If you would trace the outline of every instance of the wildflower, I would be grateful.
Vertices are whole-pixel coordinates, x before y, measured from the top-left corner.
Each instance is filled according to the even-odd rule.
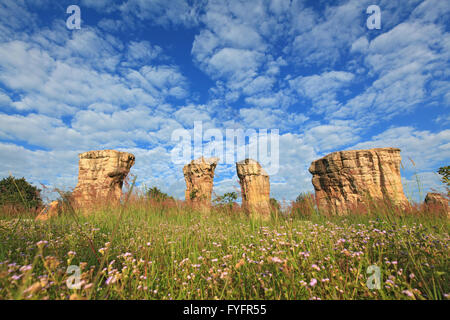
[[[91,283],[89,283],[85,285],[84,288],[85,290],[89,289],[94,285]]]
[[[107,285],[111,284],[115,282],[115,277],[113,276],[109,276],[111,277],[108,277],[105,283],[107,284],[105,285]]]
[[[314,263],[311,267],[311,268],[316,270],[319,271],[320,271],[320,267],[315,264]]]
[[[26,266],[22,266],[19,270],[20,272],[25,273],[27,271],[32,269],[32,266],[30,265],[24,265]]]
[[[314,278],[312,279],[311,280],[309,284],[312,288],[313,287],[317,284],[317,280]]]
[[[190,258],[186,258],[184,259],[180,262],[179,266],[181,266],[190,260],[188,259]]]
[[[36,243],[36,244],[38,248],[42,248],[46,246],[48,243],[48,241],[42,240]]]
[[[409,276],[410,279],[414,279],[415,277],[414,273],[411,273]]]
[[[283,263],[283,260],[279,259],[281,258],[276,257],[272,257],[271,260],[272,262],[277,263]]]
[[[412,298],[414,297],[414,295],[411,291],[407,290],[403,290],[402,293]]]

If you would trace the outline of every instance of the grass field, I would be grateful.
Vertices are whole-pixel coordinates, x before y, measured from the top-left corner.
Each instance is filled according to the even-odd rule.
[[[0,214],[0,299],[448,299],[450,291],[449,282],[449,226],[447,217],[419,212],[404,214],[393,214],[387,210],[346,216],[329,216],[312,211],[305,214],[291,208],[289,214],[274,214],[269,221],[250,219],[240,211],[223,208],[204,213],[195,211],[177,202],[167,205],[142,200],[130,201],[125,207],[93,210],[86,216],[67,213],[45,222],[35,222],[32,216],[25,213],[18,215]],[[69,289],[66,282],[73,274],[66,272],[69,265],[80,266],[81,285],[79,289]],[[376,284],[367,269],[372,265],[380,267],[380,289],[369,289],[366,281]]]

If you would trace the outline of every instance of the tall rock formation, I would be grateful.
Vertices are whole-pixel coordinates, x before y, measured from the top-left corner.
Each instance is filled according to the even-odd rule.
[[[193,160],[188,164],[184,166],[183,171],[186,183],[185,198],[188,203],[206,208],[211,207],[211,198],[213,186],[213,182],[215,169],[220,158],[207,158],[201,157],[201,158]]]
[[[251,214],[266,218],[270,216],[270,187],[269,176],[257,161],[250,159],[246,159],[236,163],[237,174],[240,181],[242,197],[242,204],[245,210]]]
[[[362,203],[370,199],[376,200],[385,199],[390,199],[395,203],[401,205],[407,204],[407,199],[403,191],[400,174],[400,166],[401,162],[400,149],[394,148],[376,148],[374,149],[362,150],[340,151],[329,154],[322,158],[312,162],[309,171],[313,175],[312,182],[315,189],[317,203],[319,207],[328,209],[338,213],[344,212],[348,207]]]
[[[121,152],[114,150],[99,150],[95,151],[90,151],[79,154],[79,168],[78,183],[72,194],[72,199],[76,207],[82,208],[107,201],[109,203],[118,203],[122,194],[122,190],[123,182],[135,162],[135,155],[125,152]]]

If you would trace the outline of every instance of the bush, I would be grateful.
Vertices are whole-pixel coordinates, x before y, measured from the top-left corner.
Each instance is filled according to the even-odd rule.
[[[232,207],[234,202],[237,200],[238,196],[236,192],[228,192],[221,196],[217,196],[213,201],[214,204],[218,206],[227,206]]]
[[[450,166],[447,166],[439,168],[438,173],[442,176],[441,181],[449,187],[450,187]]]
[[[279,211],[280,211],[281,207],[280,203],[279,202],[279,201],[274,198],[270,198],[270,205],[272,209],[272,210]]]
[[[160,202],[167,200],[173,200],[173,198],[156,187],[151,187],[146,193],[148,198],[152,200],[154,200]]]
[[[295,214],[302,216],[308,216],[314,213],[316,209],[315,202],[314,194],[308,192],[306,193],[301,193],[292,204],[292,209]]]
[[[23,178],[18,179],[12,176],[5,178],[0,181],[0,206],[24,207],[31,208],[36,208],[42,205],[42,200],[40,194],[41,190],[34,186],[29,183]]]

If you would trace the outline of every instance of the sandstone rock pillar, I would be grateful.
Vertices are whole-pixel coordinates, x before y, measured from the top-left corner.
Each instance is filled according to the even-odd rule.
[[[270,216],[270,187],[269,176],[257,161],[250,159],[246,159],[236,163],[237,174],[239,178],[241,187],[242,201],[243,208],[252,215],[267,218]]]
[[[213,182],[215,169],[220,158],[207,158],[201,157],[201,158],[193,160],[188,164],[184,166],[183,171],[186,183],[185,198],[188,203],[205,208],[211,207],[211,198],[213,186]]]
[[[121,152],[114,150],[99,150],[95,151],[90,151],[79,154],[79,168],[78,183],[72,194],[72,199],[76,207],[83,208],[102,203],[119,203],[122,192],[123,182],[135,162],[135,155],[125,152]]]
[[[319,207],[328,209],[336,213],[342,213],[351,206],[374,200],[389,199],[396,204],[401,205],[407,205],[407,199],[403,191],[403,187],[401,182],[400,169],[401,158],[400,153],[400,149],[394,148],[374,148],[376,149],[360,150],[340,151],[329,154],[322,158],[312,162],[309,171],[313,175],[312,180],[316,195],[317,202]]]

